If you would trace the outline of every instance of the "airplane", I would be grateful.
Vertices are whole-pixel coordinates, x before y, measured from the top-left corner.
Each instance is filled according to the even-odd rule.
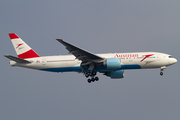
[[[163,74],[163,70],[167,68],[166,67],[176,63],[178,61],[170,55],[168,54],[157,52],[144,52],[122,53],[113,53],[99,54],[95,54],[80,48],[65,41],[61,39],[55,39],[59,42],[66,47],[66,49],[73,55],[69,55],[47,56],[40,56],[29,46],[16,34],[14,33],[9,33],[9,36],[11,40],[18,57],[17,57],[10,55],[3,55],[6,57],[11,60],[13,60],[8,63],[12,66],[17,66],[22,67],[39,70],[53,72],[74,72],[83,73],[88,80],[87,79],[88,83],[94,82],[99,80],[100,79],[96,76],[98,72],[111,78],[112,79],[117,79],[124,78],[124,70],[135,69],[141,69],[160,68],[160,73],[161,77]]]

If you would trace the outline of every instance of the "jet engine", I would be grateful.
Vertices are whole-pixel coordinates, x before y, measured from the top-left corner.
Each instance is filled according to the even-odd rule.
[[[107,59],[104,63],[104,66],[107,67],[108,70],[117,70],[121,68],[121,62],[120,58],[111,58]]]
[[[113,71],[104,73],[104,75],[111,77],[113,79],[125,78],[124,77],[124,70],[116,70],[118,71]]]

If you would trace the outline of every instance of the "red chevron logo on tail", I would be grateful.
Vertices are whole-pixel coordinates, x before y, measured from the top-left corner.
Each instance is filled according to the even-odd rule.
[[[18,44],[16,48],[16,49],[22,45],[24,44],[22,43],[20,44]]]

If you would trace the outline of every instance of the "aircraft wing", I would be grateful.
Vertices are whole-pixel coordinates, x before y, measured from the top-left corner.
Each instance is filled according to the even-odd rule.
[[[104,58],[103,58],[92,53],[82,49],[71,44],[66,42],[61,39],[55,39],[65,46],[68,51],[76,57],[76,59],[78,59],[82,61],[83,64],[84,62],[84,66],[85,65],[93,63],[99,63],[104,61],[106,59]]]

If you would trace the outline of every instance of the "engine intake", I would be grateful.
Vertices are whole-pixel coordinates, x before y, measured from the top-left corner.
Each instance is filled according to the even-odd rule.
[[[107,59],[104,63],[104,66],[108,67],[107,68],[107,69],[112,70],[117,70],[121,68],[121,62],[120,58],[111,58]]]

